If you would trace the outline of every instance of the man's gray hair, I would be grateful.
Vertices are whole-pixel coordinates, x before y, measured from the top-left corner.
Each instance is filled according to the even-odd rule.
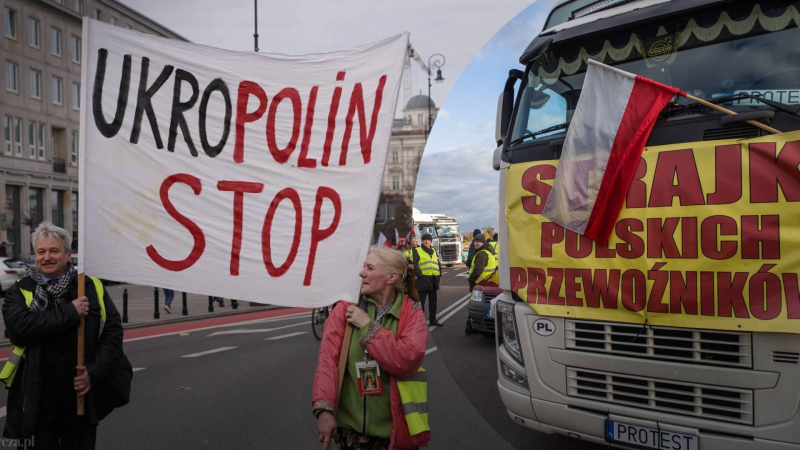
[[[62,240],[65,252],[71,252],[71,247],[72,239],[69,233],[64,229],[53,224],[53,223],[45,221],[39,224],[32,234],[31,238],[35,250],[36,246],[37,239],[44,237],[47,238],[58,238]]]

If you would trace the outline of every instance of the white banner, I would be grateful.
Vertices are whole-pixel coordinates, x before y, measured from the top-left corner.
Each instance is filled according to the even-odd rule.
[[[359,272],[370,242],[408,38],[406,34],[347,51],[297,56],[230,51],[137,33],[85,18],[83,25],[83,88],[81,104],[79,270],[103,278],[202,294],[288,306],[321,306],[339,300],[356,301],[360,284]]]

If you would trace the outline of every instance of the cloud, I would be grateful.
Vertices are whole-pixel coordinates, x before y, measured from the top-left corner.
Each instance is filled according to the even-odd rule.
[[[451,114],[449,110],[444,109],[440,109],[436,115],[436,119],[438,119],[447,120],[451,118]]]
[[[458,220],[461,230],[470,230],[487,226],[496,226],[497,222],[499,173],[492,169],[492,155],[495,147],[488,145],[472,145],[448,149],[432,154],[424,154],[417,179],[414,206],[424,213],[443,213]]]

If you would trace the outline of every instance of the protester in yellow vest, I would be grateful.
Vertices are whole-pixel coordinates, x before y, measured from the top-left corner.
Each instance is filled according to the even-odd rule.
[[[491,243],[492,248],[493,248],[495,259],[499,264],[499,246],[498,237],[497,233],[495,233],[492,238]]]
[[[432,246],[432,235],[425,233],[422,237],[422,246],[415,249],[413,253],[415,270],[417,281],[417,290],[419,294],[421,304],[424,311],[426,298],[429,299],[428,315],[430,324],[436,326],[443,326],[436,318],[437,306],[437,292],[439,288],[439,281],[441,270],[438,256]]]
[[[472,291],[475,285],[498,286],[499,276],[497,272],[498,265],[496,260],[493,247],[486,244],[486,239],[484,235],[479,235],[474,238],[476,253],[469,271],[469,275],[468,279],[470,286],[470,291]]]
[[[37,227],[32,236],[36,266],[29,269],[28,274],[7,290],[2,310],[3,319],[14,350],[0,373],[0,377],[9,389],[4,437],[33,443],[38,448],[70,448],[91,449],[95,447],[97,425],[111,410],[128,402],[132,373],[131,366],[122,351],[123,332],[120,317],[110,297],[98,279],[86,276],[86,295],[78,298],[78,276],[71,263],[71,236],[67,231],[45,221]],[[81,317],[85,317],[85,366],[77,366],[77,332]],[[84,397],[85,410],[83,418],[77,415],[77,395]]]

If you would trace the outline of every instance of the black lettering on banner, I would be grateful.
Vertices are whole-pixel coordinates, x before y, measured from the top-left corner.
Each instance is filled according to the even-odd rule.
[[[226,143],[229,136],[232,112],[232,104],[229,89],[222,79],[216,78],[206,87],[201,98],[199,113],[199,130],[201,145],[205,153],[209,156],[213,158],[220,154]],[[208,104],[211,94],[215,91],[219,91],[221,94],[225,103],[225,116],[223,124],[223,132],[219,142],[215,145],[211,146],[208,141],[206,126],[207,112]]]
[[[632,427],[628,427],[628,440],[633,442],[636,443],[636,430]]]
[[[617,423],[617,432],[616,434],[617,438],[621,437],[625,432],[626,431],[626,427],[625,425],[621,423]]]
[[[183,113],[193,107],[196,102],[199,95],[199,86],[196,78],[189,72],[178,68],[175,73],[175,79],[173,93],[172,109],[168,142],[168,150],[174,153],[175,142],[177,134],[177,128],[180,126],[181,131],[192,156],[199,156],[196,150],[190,135],[188,127]],[[190,84],[192,91],[189,101],[181,102],[181,87],[184,81]]]
[[[131,55],[124,55],[122,72],[115,114],[113,121],[109,124],[105,119],[102,107],[103,90],[108,52],[105,48],[98,49],[98,58],[97,67],[95,75],[92,103],[94,120],[97,127],[101,134],[107,138],[113,138],[119,131],[123,122],[128,100],[131,68]]]
[[[152,98],[167,80],[170,76],[174,68],[172,65],[166,65],[152,85],[148,88],[147,83],[149,68],[149,58],[143,57],[141,62],[140,79],[137,101],[130,141],[134,144],[138,143],[141,128],[142,114],[146,112],[156,145],[159,150],[164,148],[158,127],[156,115],[152,105]]]
[[[660,439],[659,447],[663,449],[666,448],[669,443],[669,435],[666,433],[662,433],[661,432],[659,441]]]
[[[639,442],[643,444],[648,442],[648,436],[647,429],[641,428],[643,429],[639,429],[638,434],[638,436]]]

